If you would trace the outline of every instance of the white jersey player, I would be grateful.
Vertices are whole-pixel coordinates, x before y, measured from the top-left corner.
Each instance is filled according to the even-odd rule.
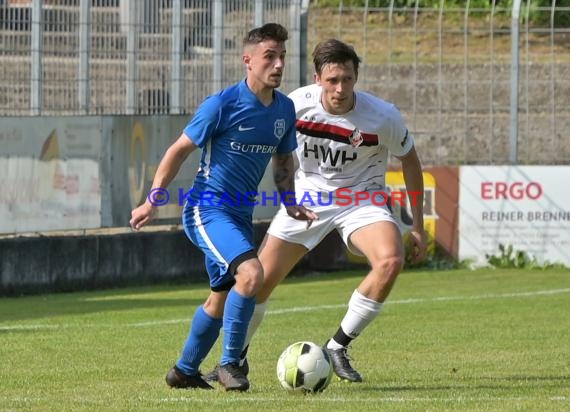
[[[314,84],[296,89],[288,96],[294,101],[297,118],[297,138],[298,142],[297,155],[300,165],[297,175],[297,191],[302,195],[304,191],[319,192],[334,192],[341,188],[347,188],[354,192],[384,190],[386,169],[389,152],[400,157],[408,153],[414,145],[413,138],[408,132],[399,111],[394,105],[362,91],[354,91],[354,107],[344,115],[336,115],[328,113],[321,102],[322,86]]]
[[[295,181],[297,202],[317,213],[319,217],[307,231],[303,221],[293,222],[283,207],[275,217],[268,231],[271,236],[290,242],[303,245],[307,251],[316,247],[329,232],[336,229],[350,250],[357,255],[362,255],[361,251],[351,245],[350,236],[359,228],[381,221],[391,222],[397,225],[388,208],[389,202],[385,184],[385,178],[389,152],[396,156],[406,156],[414,147],[413,137],[409,133],[398,110],[395,106],[365,92],[354,91],[352,107],[343,115],[332,114],[326,110],[321,101],[323,86],[314,84],[294,90],[289,96],[295,103],[298,147],[296,152],[299,164]]]
[[[389,211],[384,197],[386,168],[389,153],[400,158],[407,192],[416,194],[410,198],[413,221],[410,239],[413,244],[412,255],[417,262],[425,258],[426,244],[423,222],[423,181],[421,165],[415,150],[413,138],[408,131],[397,108],[393,105],[367,93],[354,90],[357,79],[360,60],[352,47],[338,40],[332,39],[318,44],[313,53],[315,72],[315,84],[295,90],[290,95],[295,104],[298,147],[296,151],[299,163],[295,179],[297,202],[317,213],[318,219],[308,223],[292,219],[282,207],[273,220],[259,252],[259,258],[264,269],[264,283],[262,289],[256,296],[256,307],[249,327],[241,364],[245,374],[249,369],[246,358],[248,343],[263,318],[267,301],[272,291],[287,275],[299,260],[333,230],[337,230],[350,250],[355,254],[366,256],[371,268],[350,298],[347,313],[341,321],[338,329],[325,344],[332,361],[335,372],[340,378],[355,382],[362,382],[362,377],[349,363],[347,347],[379,313],[403,265],[404,259],[404,248],[400,231]]]

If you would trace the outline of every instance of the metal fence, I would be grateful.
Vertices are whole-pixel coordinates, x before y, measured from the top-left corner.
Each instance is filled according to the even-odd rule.
[[[300,0],[240,0],[76,0],[0,0],[0,113],[4,115],[153,114],[192,113],[204,97],[245,75],[241,57],[241,40],[248,30],[270,20],[285,25],[290,31],[288,74],[283,87],[291,90],[300,84],[300,23],[303,13]]]
[[[399,105],[416,137],[423,161],[430,164],[570,164],[570,138],[567,132],[570,126],[570,27],[557,27],[558,17],[570,15],[570,8],[557,6],[554,0],[551,7],[537,7],[537,1],[505,1],[491,0],[487,8],[469,7],[475,2],[465,1],[465,7],[446,8],[443,0],[437,8],[422,7],[422,1],[408,1],[409,7],[371,7],[375,3],[389,3],[370,0],[365,7],[346,7],[347,0],[334,9],[314,7],[309,12],[309,51],[313,42],[326,37],[337,37],[355,45],[364,62],[359,81],[359,86]],[[518,11],[506,6],[512,3],[521,5]]]
[[[570,127],[570,28],[555,24],[560,13],[570,13],[570,9],[558,6],[540,7],[532,0],[491,2],[488,8],[473,8],[469,0],[461,7],[446,7],[443,0],[438,7],[425,7],[421,0],[408,1],[409,7],[396,7],[393,0],[385,7],[377,7],[380,1],[364,1],[364,7],[348,7],[354,2],[340,1],[338,8],[322,7],[325,2],[302,0],[212,0],[52,0],[4,1],[0,9],[0,115],[126,114],[191,113],[206,95],[243,76],[239,42],[249,28],[267,21],[277,21],[287,26],[292,36],[288,46],[288,65],[283,90],[287,92],[299,85],[311,81],[312,71],[303,69],[316,42],[331,36],[352,43],[363,60],[358,86],[397,104],[414,133],[424,164],[570,164],[570,138],[566,132]],[[512,3],[520,5],[520,16],[513,18]]]

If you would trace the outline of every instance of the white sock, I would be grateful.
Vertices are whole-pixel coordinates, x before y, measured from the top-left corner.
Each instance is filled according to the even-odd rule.
[[[328,342],[326,346],[327,348],[335,350],[343,348],[343,346],[335,341],[334,338],[331,338]]]
[[[347,312],[340,325],[346,335],[353,339],[357,337],[372,321],[381,311],[383,304],[375,301],[364,296],[355,290],[350,299]]]
[[[261,324],[265,314],[267,305],[267,301],[262,303],[255,305],[254,311],[247,330],[246,337],[244,343],[244,350],[248,346],[253,336]]]

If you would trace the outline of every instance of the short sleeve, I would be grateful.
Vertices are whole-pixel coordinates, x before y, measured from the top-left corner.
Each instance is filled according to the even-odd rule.
[[[381,131],[381,135],[386,137],[385,144],[393,156],[401,157],[406,155],[411,150],[414,145],[414,140],[407,127],[405,124],[400,112],[396,106],[391,105],[389,120],[386,124],[386,130]]]
[[[201,148],[205,146],[207,142],[215,133],[220,123],[222,107],[220,97],[216,95],[214,96],[208,96],[198,108],[194,116],[186,126],[184,129],[184,134],[190,138],[192,142]]]

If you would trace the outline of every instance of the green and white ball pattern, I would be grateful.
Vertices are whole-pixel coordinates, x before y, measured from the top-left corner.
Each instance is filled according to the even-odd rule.
[[[329,384],[331,380],[333,370],[329,355],[319,346],[314,343],[313,342],[296,342],[286,348],[282,353],[277,362],[277,377],[283,388],[293,391],[314,392],[322,392]]]

